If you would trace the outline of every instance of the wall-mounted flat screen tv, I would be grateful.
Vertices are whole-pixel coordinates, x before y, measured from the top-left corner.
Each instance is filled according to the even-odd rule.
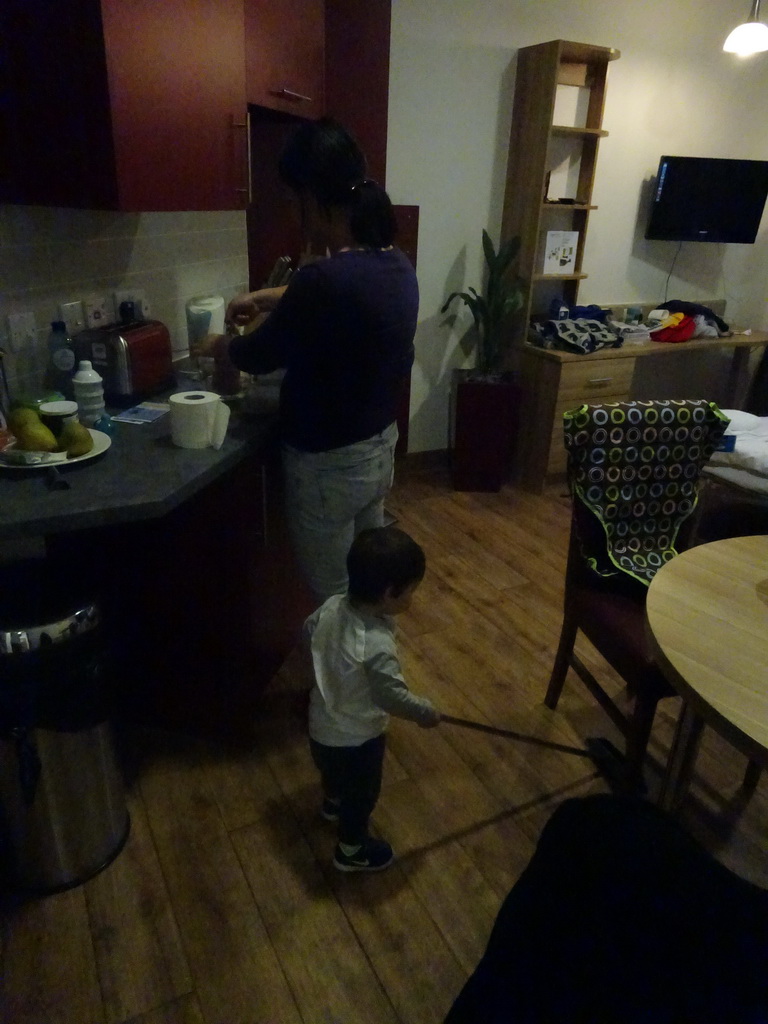
[[[726,243],[754,243],[768,192],[768,161],[671,156],[661,156],[653,193],[650,215],[645,235],[647,239],[679,241],[704,241]]]

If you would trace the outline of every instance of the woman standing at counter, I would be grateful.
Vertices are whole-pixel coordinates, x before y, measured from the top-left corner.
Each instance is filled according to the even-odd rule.
[[[393,244],[396,226],[393,208],[385,190],[365,176],[365,158],[353,138],[336,121],[326,119],[302,125],[288,141],[279,161],[279,174],[298,199],[304,234],[313,251],[327,251],[328,257],[301,267],[283,289],[264,289],[239,296],[228,305],[227,321],[240,326],[250,323],[260,312],[270,314],[254,331],[219,343],[229,345],[228,356],[240,370],[257,375],[285,367],[280,403],[288,521],[299,561],[319,601],[347,589],[346,557],[354,537],[363,529],[383,525],[384,500],[392,484],[397,433],[396,411],[402,383],[412,366],[418,307],[418,285],[410,261]]]

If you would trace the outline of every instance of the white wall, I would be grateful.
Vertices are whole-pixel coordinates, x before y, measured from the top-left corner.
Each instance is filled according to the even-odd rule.
[[[572,0],[392,0],[392,26],[387,186],[394,202],[420,205],[419,249],[420,317],[412,390],[410,451],[446,448],[450,368],[470,364],[459,345],[469,320],[461,317],[451,329],[439,312],[446,295],[456,288],[480,284],[482,269],[480,239],[483,226],[498,239],[513,96],[515,52],[520,47],[559,38],[618,48],[623,56],[610,66],[604,125],[611,135],[601,143],[594,195],[598,210],[591,215],[580,297],[584,302],[661,301],[678,243],[644,241],[645,199],[661,153],[768,159],[768,130],[763,110],[768,87],[768,54],[742,61],[721,51],[725,35],[749,13],[746,0],[723,0],[703,5],[700,0],[650,0],[632,4],[598,0],[580,5]],[[755,246],[685,243],[677,259],[666,297],[697,301],[726,297],[730,323],[768,329],[765,286],[768,261],[768,220],[765,216]]]

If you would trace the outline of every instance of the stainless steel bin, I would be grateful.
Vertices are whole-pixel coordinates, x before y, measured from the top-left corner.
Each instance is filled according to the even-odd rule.
[[[10,627],[0,619],[0,830],[4,838],[6,867],[12,886],[48,893],[76,886],[100,871],[118,855],[126,840],[130,825],[120,770],[116,762],[108,716],[108,687],[105,681],[98,605],[88,602],[79,604],[67,614],[39,625]]]

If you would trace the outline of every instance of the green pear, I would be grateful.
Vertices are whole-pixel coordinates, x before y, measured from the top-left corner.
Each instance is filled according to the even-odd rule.
[[[59,438],[59,450],[66,450],[69,458],[85,455],[93,448],[93,439],[88,429],[75,418],[65,423]]]
[[[11,410],[8,415],[8,424],[12,432],[17,436],[27,427],[41,423],[39,416],[36,410],[29,407],[16,407]]]
[[[41,422],[35,414],[34,420],[24,422],[20,425],[13,426],[12,429],[16,437],[16,445],[20,450],[51,452],[57,449],[57,441],[50,429]]]

